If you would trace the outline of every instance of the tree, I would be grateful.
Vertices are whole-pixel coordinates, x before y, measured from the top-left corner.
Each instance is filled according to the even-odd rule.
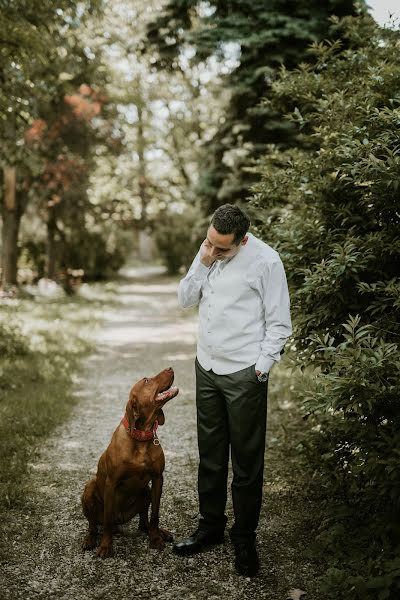
[[[314,425],[305,443],[315,471],[318,493],[322,493],[326,518],[318,529],[319,551],[329,556],[330,567],[322,580],[324,597],[338,599],[396,598],[398,594],[400,529],[398,523],[400,472],[398,466],[398,453],[400,445],[400,414],[398,402],[400,393],[400,294],[399,267],[400,261],[398,195],[400,156],[397,131],[399,114],[400,63],[398,56],[400,32],[380,29],[369,16],[332,21],[344,41],[315,43],[312,48],[316,63],[301,65],[293,71],[282,69],[280,77],[273,85],[272,105],[283,112],[290,105],[296,105],[289,116],[309,148],[280,150],[272,146],[257,169],[263,181],[255,187],[251,205],[260,217],[259,234],[281,252],[292,290],[292,307],[295,320],[294,346],[297,363],[305,372],[303,386],[304,416]]]
[[[33,171],[40,169],[40,160],[25,144],[24,136],[26,131],[39,116],[39,106],[45,103],[51,104],[51,99],[61,81],[66,81],[71,77],[61,68],[67,59],[72,60],[71,51],[78,38],[73,36],[88,16],[94,14],[99,8],[100,0],[89,0],[73,3],[68,0],[55,4],[49,1],[16,2],[5,0],[0,4],[0,25],[2,33],[0,45],[0,135],[3,143],[0,153],[0,160],[3,170],[3,182],[6,186],[6,201],[2,202],[3,237],[2,250],[2,283],[6,286],[16,283],[18,253],[17,248],[20,220],[26,208],[28,198],[27,177]],[[76,66],[83,60],[75,54]]]
[[[105,95],[82,82],[77,93],[63,95],[65,86],[61,86],[59,99],[53,96],[51,107],[45,105],[40,107],[41,114],[49,115],[48,120],[40,119],[34,121],[31,127],[26,131],[25,140],[28,145],[33,146],[44,162],[43,166],[39,173],[29,178],[29,187],[35,197],[37,208],[43,216],[47,231],[47,248],[46,277],[56,279],[62,256],[57,256],[57,245],[61,251],[68,243],[65,228],[68,222],[73,222],[76,229],[83,225],[88,203],[86,190],[88,186],[89,174],[93,167],[93,152],[96,144],[100,139],[101,112],[106,100]]]
[[[141,2],[114,0],[107,5],[102,23],[102,34],[107,41],[107,46],[104,50],[105,63],[110,76],[106,89],[107,96],[118,111],[115,127],[120,131],[121,141],[117,155],[111,157],[100,150],[96,157],[96,168],[91,178],[91,199],[100,217],[120,225],[126,232],[133,231],[132,242],[135,243],[144,232],[158,240],[168,237],[172,247],[179,216],[188,204],[198,204],[195,192],[198,176],[199,157],[204,140],[215,133],[222,115],[220,107],[226,96],[221,92],[220,77],[214,64],[189,66],[184,56],[180,58],[182,68],[173,73],[154,68],[155,58],[151,52],[141,54],[141,43],[147,22],[160,10],[159,1]],[[168,268],[180,260],[177,253],[172,262],[168,257]],[[160,243],[159,249],[164,256],[164,244]],[[182,223],[188,224],[192,220],[184,218]]]
[[[179,56],[186,53],[193,54],[192,62],[199,62],[212,55],[219,58],[226,73],[225,84],[230,94],[218,131],[205,145],[201,166],[201,176],[197,192],[202,196],[204,209],[208,214],[225,202],[246,201],[250,186],[256,177],[256,173],[245,168],[265,152],[266,143],[278,143],[284,147],[296,144],[293,126],[267,104],[260,105],[260,100],[270,93],[271,85],[281,64],[291,69],[306,58],[308,45],[312,42],[327,37],[329,32],[328,17],[333,13],[340,16],[353,12],[353,0],[333,0],[327,3],[312,1],[277,0],[265,2],[265,0],[232,2],[213,0],[207,3],[196,0],[186,0],[182,2],[169,2],[161,13],[148,27],[147,37],[150,43],[150,51],[158,51],[158,68],[180,71]]]

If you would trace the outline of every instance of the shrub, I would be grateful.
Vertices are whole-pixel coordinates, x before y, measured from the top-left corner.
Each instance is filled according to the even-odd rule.
[[[187,207],[183,213],[177,213],[166,210],[158,216],[157,221],[153,225],[153,232],[155,240],[163,262],[167,268],[169,274],[177,274],[182,267],[187,269],[190,265],[197,252],[199,247],[205,236],[206,225],[203,227],[198,211],[192,207]]]
[[[128,242],[122,231],[118,236],[115,232],[95,231],[87,231],[78,228],[71,232],[67,243],[64,243],[60,265],[61,271],[66,272],[68,268],[77,269],[84,269],[84,280],[101,280],[115,275],[120,267],[124,264]]]
[[[0,357],[3,359],[15,358],[17,356],[25,356],[29,351],[29,346],[27,341],[17,326],[11,323],[0,322]]]
[[[326,504],[327,515],[318,532],[319,551],[330,552],[332,569],[327,572],[321,584],[327,598],[384,599],[397,597],[400,574],[400,526],[398,522],[400,478],[400,350],[400,284],[398,273],[400,248],[398,198],[400,171],[400,150],[398,133],[400,122],[400,63],[399,58],[400,32],[380,29],[368,16],[332,20],[345,42],[314,44],[311,50],[316,60],[312,65],[304,64],[292,72],[282,70],[280,78],[275,82],[273,104],[291,111],[289,117],[299,128],[299,148],[285,151],[272,147],[258,168],[263,177],[251,203],[259,216],[258,229],[260,235],[280,250],[292,290],[292,305],[295,324],[293,345],[297,362],[306,372],[303,384],[303,402],[305,417],[313,421],[313,437],[307,444],[310,459],[315,466],[317,482]]]

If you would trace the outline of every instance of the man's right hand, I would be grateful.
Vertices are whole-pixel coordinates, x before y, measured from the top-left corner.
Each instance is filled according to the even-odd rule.
[[[209,267],[213,264],[215,260],[221,257],[208,242],[207,237],[203,242],[200,249],[201,250],[200,255],[200,260],[203,265]]]

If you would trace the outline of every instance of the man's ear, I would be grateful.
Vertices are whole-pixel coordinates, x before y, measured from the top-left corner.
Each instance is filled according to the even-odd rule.
[[[164,425],[165,421],[165,417],[162,409],[160,409],[159,412],[157,420],[158,420],[158,424],[161,426],[162,425]]]

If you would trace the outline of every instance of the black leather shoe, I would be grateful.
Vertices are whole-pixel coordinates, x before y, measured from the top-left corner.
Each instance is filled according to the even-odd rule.
[[[224,536],[223,532],[210,532],[197,529],[191,537],[185,539],[178,543],[173,545],[173,552],[179,555],[186,555],[195,554],[201,552],[210,546],[223,543],[224,541]]]
[[[235,567],[238,572],[242,575],[249,577],[255,576],[259,569],[259,561],[257,551],[253,542],[245,542],[243,543],[238,543],[234,545],[235,553]]]

